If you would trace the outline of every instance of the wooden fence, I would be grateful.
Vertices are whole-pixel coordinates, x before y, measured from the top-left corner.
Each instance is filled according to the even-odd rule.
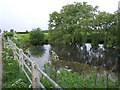
[[[25,54],[24,54],[23,50],[17,47],[15,43],[11,40],[9,39],[11,38],[7,37],[8,43],[10,47],[13,52],[14,56],[14,59],[18,61],[19,63],[19,65],[26,76],[31,84],[33,88],[38,88],[39,87],[45,90],[47,89],[42,85],[42,83],[40,81],[40,77],[44,77],[46,79],[54,86],[58,89],[63,90],[59,85],[55,82],[45,73],[38,67],[37,62],[30,60],[30,58]],[[28,72],[26,72],[26,68],[29,72],[31,74],[28,74]],[[31,75],[31,79],[30,76],[28,75]]]

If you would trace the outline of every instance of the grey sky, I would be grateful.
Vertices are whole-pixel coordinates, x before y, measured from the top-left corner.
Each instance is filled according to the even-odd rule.
[[[31,28],[36,28],[38,27],[44,30],[48,29],[48,26],[49,14],[53,12],[53,11],[57,11],[59,12],[62,7],[62,6],[73,3],[74,2],[82,2],[84,1],[89,3],[87,4],[90,4],[94,6],[99,6],[99,10],[104,11],[111,13],[112,13],[117,10],[118,6],[118,1],[120,0],[0,0],[0,28],[3,30],[9,30],[13,28],[14,29],[17,31],[22,31],[29,30],[29,31],[33,29]]]

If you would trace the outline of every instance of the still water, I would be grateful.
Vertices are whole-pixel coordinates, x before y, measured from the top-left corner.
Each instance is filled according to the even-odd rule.
[[[107,48],[103,46],[105,45],[100,44],[96,47],[91,47],[93,46],[89,43],[87,43],[83,45],[77,44],[68,44],[70,45],[59,44],[49,45],[51,44],[40,46],[34,46],[30,47],[25,51],[30,54],[30,59],[34,61],[37,61],[40,68],[43,69],[43,65],[49,62],[60,68],[61,67],[67,66],[74,71],[75,71],[79,72],[82,67],[85,66],[86,66],[85,68],[87,69],[99,67],[102,71],[108,70],[113,72],[117,72],[118,70],[118,51],[114,48]],[[56,52],[56,53],[59,57],[59,61],[51,61],[50,58],[51,54],[50,51],[52,50]]]

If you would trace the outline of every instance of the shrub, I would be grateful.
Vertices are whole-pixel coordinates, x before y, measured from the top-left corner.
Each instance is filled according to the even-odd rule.
[[[29,36],[30,40],[30,42],[34,45],[38,45],[43,43],[44,37],[44,33],[39,29],[35,29],[31,31]]]
[[[7,32],[3,35],[6,37],[13,37],[14,33],[12,32]]]

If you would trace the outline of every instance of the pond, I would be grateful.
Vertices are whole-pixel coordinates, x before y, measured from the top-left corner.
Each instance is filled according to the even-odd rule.
[[[96,47],[94,47],[89,43],[87,43],[83,45],[77,44],[67,44],[69,45],[61,44],[55,44],[49,45],[51,44],[40,46],[34,46],[30,47],[25,51],[30,54],[30,59],[38,62],[39,67],[42,69],[43,69],[43,65],[49,62],[49,63],[53,64],[58,68],[67,66],[69,68],[73,70],[71,71],[81,72],[83,70],[96,70],[106,72],[107,70],[113,72],[117,72],[118,70],[118,51],[114,48],[108,48],[103,46],[105,45],[100,44]],[[51,54],[50,50],[52,50],[58,55],[59,59],[58,61],[52,61],[50,60]]]

